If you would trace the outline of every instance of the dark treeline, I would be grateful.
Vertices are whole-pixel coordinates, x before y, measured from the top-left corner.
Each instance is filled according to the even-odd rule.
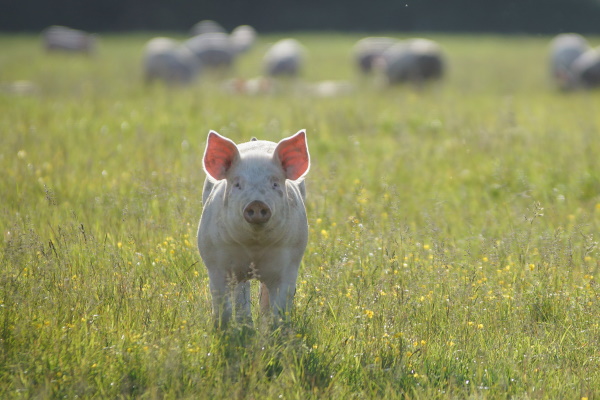
[[[570,31],[585,33],[600,33],[600,0],[513,0],[507,1],[485,0],[235,0],[34,0],[0,0],[4,4],[0,13],[0,31],[25,31],[34,32],[54,24],[63,25],[95,32],[145,30],[157,30],[186,32],[195,23],[204,19],[214,19],[229,29],[241,24],[250,24],[260,32],[269,32],[303,30],[330,30],[370,32],[399,31],[482,32],[513,33],[542,33],[551,34]]]

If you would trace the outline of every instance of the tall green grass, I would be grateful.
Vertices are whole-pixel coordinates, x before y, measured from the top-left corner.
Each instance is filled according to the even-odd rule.
[[[559,94],[547,80],[547,37],[433,36],[445,48],[450,68],[444,83],[420,91],[405,87],[382,90],[357,76],[350,59],[350,49],[360,35],[330,34],[297,34],[310,53],[305,75],[307,81],[334,79],[351,80],[357,88],[350,96],[320,99],[295,92],[257,97],[228,95],[208,76],[189,88],[146,87],[142,84],[141,49],[149,34],[103,36],[98,55],[91,57],[44,53],[36,36],[0,36],[0,84],[28,79],[39,89],[28,96],[0,92],[0,233],[0,398],[424,398],[596,398],[600,396],[600,319],[598,235],[600,224],[600,94],[593,92]],[[275,141],[306,127],[313,164],[307,180],[310,236],[299,279],[291,325],[275,332],[259,327],[250,332],[235,326],[225,333],[212,331],[207,275],[195,248],[197,223],[201,214],[202,156],[207,131],[212,128],[240,143],[254,136]],[[258,76],[262,52],[277,37],[265,37],[239,63],[236,76]]]

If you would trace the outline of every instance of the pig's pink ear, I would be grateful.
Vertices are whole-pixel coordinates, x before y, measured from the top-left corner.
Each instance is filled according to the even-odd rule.
[[[211,130],[209,133],[203,160],[204,169],[209,176],[216,180],[221,180],[226,178],[226,175],[233,162],[239,157],[239,152],[235,143],[225,137],[220,135],[216,132]]]
[[[275,153],[281,164],[285,172],[287,180],[296,180],[302,177],[308,172],[310,165],[310,159],[306,139],[306,134],[305,130],[301,130],[294,135],[279,142],[275,150]]]

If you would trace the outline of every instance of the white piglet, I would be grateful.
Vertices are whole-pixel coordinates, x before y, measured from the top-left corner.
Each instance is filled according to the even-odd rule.
[[[198,232],[198,245],[201,257],[208,270],[215,323],[219,327],[227,325],[234,312],[237,322],[252,324],[249,279],[257,279],[261,282],[260,293],[260,305],[263,313],[272,312],[277,323],[291,309],[299,267],[307,244],[308,229],[305,205],[305,187],[303,178],[311,167],[305,131],[301,130],[296,134],[277,143],[255,139],[239,145],[213,131],[209,132],[203,163],[207,176],[203,192],[203,209]]]

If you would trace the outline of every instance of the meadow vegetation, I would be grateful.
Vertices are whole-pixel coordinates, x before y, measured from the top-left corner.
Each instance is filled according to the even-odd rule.
[[[0,91],[0,398],[78,398],[417,399],[456,398],[579,399],[600,397],[600,304],[598,239],[600,220],[600,92],[558,93],[549,82],[546,62],[548,37],[430,36],[444,47],[450,66],[445,82],[419,91],[409,87],[382,89],[359,77],[350,60],[350,49],[360,34],[296,34],[310,51],[305,80],[349,80],[357,85],[352,95],[323,99],[293,91],[267,96],[234,95],[223,92],[216,76],[205,76],[188,88],[145,87],[142,82],[141,49],[150,34],[104,35],[96,57],[44,53],[37,35],[0,35],[0,84],[21,80],[33,81],[38,91],[24,96]],[[313,165],[307,179],[310,239],[301,268],[292,322],[274,333],[260,327],[250,332],[235,326],[225,333],[212,330],[208,277],[195,247],[204,176],[201,159],[209,128],[240,142],[256,137],[276,141],[301,129],[306,128]],[[275,36],[265,36],[239,63],[235,75],[250,78],[259,74],[261,55]]]

